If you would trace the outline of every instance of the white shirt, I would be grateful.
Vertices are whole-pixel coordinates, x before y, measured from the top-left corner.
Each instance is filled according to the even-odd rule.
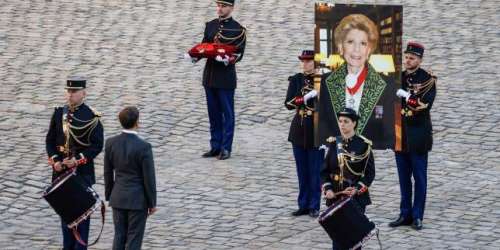
[[[356,113],[359,113],[359,108],[363,91],[364,85],[364,80],[357,92],[353,95],[349,94],[348,88],[351,88],[355,86],[358,78],[361,73],[364,69],[360,69],[357,74],[350,74],[348,73],[345,79],[346,83],[346,87],[345,92],[346,96],[345,105],[348,108],[350,108],[356,111]]]
[[[138,135],[138,132],[134,130],[123,129],[122,132],[125,133]]]

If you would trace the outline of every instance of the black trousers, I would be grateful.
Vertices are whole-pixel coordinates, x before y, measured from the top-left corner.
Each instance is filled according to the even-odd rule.
[[[113,208],[113,219],[115,232],[114,236],[113,245],[113,250],[130,250],[141,249],[142,242],[144,234],[147,216],[147,209],[143,210],[132,210]]]

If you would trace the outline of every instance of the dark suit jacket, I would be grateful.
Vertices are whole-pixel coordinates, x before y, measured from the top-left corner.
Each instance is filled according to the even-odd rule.
[[[122,134],[107,139],[105,146],[104,167],[105,191],[105,197],[111,207],[123,209],[138,210],[156,207],[156,193],[155,174],[153,156],[151,144],[138,137],[137,135],[123,132]]]
[[[217,41],[224,44],[233,45],[237,47],[236,53],[242,55],[235,61],[237,62],[241,60],[244,53],[246,42],[246,29],[231,17],[225,20],[215,19],[206,23],[206,27],[204,33],[203,43],[211,43]],[[235,89],[237,84],[237,77],[235,64],[224,65],[224,63],[216,61],[215,59],[207,59],[203,74],[203,85],[210,88],[231,89]]]

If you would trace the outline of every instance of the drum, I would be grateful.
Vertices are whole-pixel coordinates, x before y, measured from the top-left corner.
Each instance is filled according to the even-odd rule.
[[[376,230],[375,224],[369,221],[367,217],[361,212],[361,210],[356,203],[351,197],[346,197],[333,204],[321,214],[318,220],[320,224],[325,230],[333,241],[335,241],[341,249],[356,249],[360,247],[375,234]]]
[[[62,174],[49,185],[45,190],[43,194],[43,197],[68,226],[70,228],[75,228],[78,224],[86,219],[96,210],[100,207],[102,203],[97,194],[93,189],[85,184],[76,174],[76,169],[72,169]]]

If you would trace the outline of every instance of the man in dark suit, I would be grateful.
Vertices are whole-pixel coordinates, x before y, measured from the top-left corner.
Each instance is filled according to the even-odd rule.
[[[221,160],[229,159],[231,153],[234,134],[235,123],[234,104],[234,95],[237,81],[235,64],[241,60],[244,53],[246,41],[246,29],[233,19],[231,15],[234,7],[234,0],[216,0],[218,18],[206,23],[203,40],[202,43],[217,43],[236,46],[236,56],[224,59],[220,58],[211,59],[207,59],[203,74],[203,85],[205,89],[210,126],[210,131],[211,135],[210,144],[211,149],[207,152],[203,154],[203,157],[216,157]]]
[[[105,146],[104,168],[105,188],[105,197],[109,204],[113,209],[113,219],[115,227],[115,234],[113,244],[113,249],[140,249],[142,244],[147,216],[152,214],[157,210],[156,205],[156,191],[154,162],[151,144],[140,138],[137,134],[139,112],[136,107],[126,107],[119,114],[119,119],[124,131],[119,135],[107,139]]]
[[[102,150],[104,140],[102,123],[100,121],[101,114],[84,103],[86,95],[86,80],[77,76],[67,80],[66,89],[66,96],[67,104],[61,107],[56,107],[51,120],[49,130],[46,136],[46,149],[48,156],[48,163],[53,168],[52,180],[54,181],[57,177],[66,172],[67,169],[76,168],[77,175],[86,185],[91,186],[95,183],[94,159]],[[64,250],[74,249],[83,250],[88,248],[79,243],[66,223],[62,220],[63,246]],[[78,224],[77,229],[83,242],[87,242],[89,233],[90,221],[90,217]]]
[[[389,224],[389,226],[394,227],[411,224],[414,229],[421,230],[426,198],[427,170],[428,151],[431,151],[433,142],[432,133],[432,126],[430,113],[436,94],[436,77],[429,72],[420,68],[424,51],[424,47],[420,44],[411,42],[406,47],[404,62],[405,70],[402,77],[402,89],[398,90],[397,95],[401,97],[402,107],[401,112],[402,128],[402,149],[395,152],[396,161],[400,185],[401,194],[400,213],[399,218]],[[414,196],[413,206],[412,203],[412,175],[415,181]]]

